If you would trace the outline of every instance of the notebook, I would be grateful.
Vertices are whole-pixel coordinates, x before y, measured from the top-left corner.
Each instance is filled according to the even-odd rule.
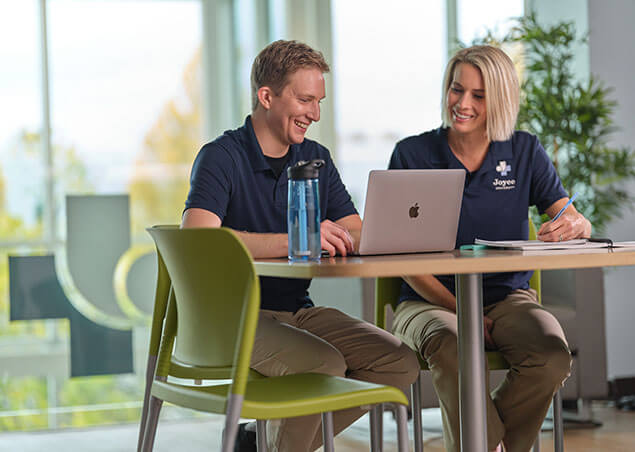
[[[441,170],[372,170],[369,175],[359,250],[360,255],[445,251],[454,249],[462,200],[465,177],[465,171],[460,169],[454,170],[445,169]]]
[[[609,239],[576,239],[559,242],[546,242],[538,240],[496,241],[483,240],[478,238],[474,240],[476,245],[483,245],[492,248],[503,248],[527,251],[558,250],[584,250],[596,248],[626,248],[635,247],[635,242],[614,242]]]

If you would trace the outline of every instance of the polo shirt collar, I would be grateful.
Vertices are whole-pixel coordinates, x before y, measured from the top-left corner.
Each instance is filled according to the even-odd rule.
[[[271,167],[267,161],[262,150],[255,134],[251,118],[251,115],[247,115],[243,128],[244,130],[244,137],[246,141],[246,149],[249,160],[254,172],[261,171],[271,170]],[[290,145],[288,150],[290,157],[287,165],[296,163],[297,159],[297,151],[300,145],[296,144]],[[286,175],[286,171],[282,172]]]
[[[495,141],[491,142],[489,150],[485,160],[483,163],[482,168],[486,170],[494,168],[502,161],[510,163],[513,158],[512,146],[511,139],[504,141]]]
[[[270,166],[266,160],[258,141],[252,124],[251,116],[249,115],[245,118],[244,129],[244,136],[246,143],[246,152],[252,167],[254,171],[260,171],[269,170]]]
[[[439,162],[443,162],[444,166],[448,169],[461,169],[466,170],[462,163],[456,157],[451,150],[448,141],[447,136],[448,128],[441,127],[436,130],[436,138],[441,145],[436,147],[438,153],[435,157]]]
[[[481,166],[477,171],[488,170],[497,166],[500,161],[510,162],[513,156],[511,139],[506,141],[492,141],[484,161]],[[439,128],[437,131],[437,139],[441,142],[442,146],[438,146],[439,153],[436,157],[447,164],[447,169],[466,169],[463,165],[453,153],[450,148],[448,143],[447,136],[448,128]]]

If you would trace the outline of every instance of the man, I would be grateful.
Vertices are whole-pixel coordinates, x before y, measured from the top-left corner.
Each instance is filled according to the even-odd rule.
[[[326,148],[304,137],[308,127],[320,119],[320,102],[325,96],[324,73],[330,70],[321,53],[297,41],[276,41],[262,50],[253,63],[251,78],[252,92],[252,115],[247,117],[242,127],[227,132],[201,149],[193,165],[190,188],[182,223],[182,227],[228,227],[233,228],[255,258],[287,256],[287,168],[301,160],[323,159],[326,163],[319,175],[321,217],[321,246],[332,256],[339,254],[345,256],[355,250],[358,244],[361,220],[343,184]],[[315,307],[308,295],[309,280],[261,277],[261,308],[251,364],[252,368],[267,376],[312,372],[334,375],[395,386],[405,390],[418,376],[419,364],[415,355],[406,345],[381,329],[331,308]],[[275,451],[313,451],[322,444],[320,415],[267,422],[268,449]],[[335,434],[342,430],[364,413],[360,408],[334,413]],[[254,450],[255,435],[245,444],[245,427],[241,426],[239,450]]]

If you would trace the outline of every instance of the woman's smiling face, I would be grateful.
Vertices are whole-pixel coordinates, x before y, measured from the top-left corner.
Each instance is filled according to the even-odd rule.
[[[448,115],[452,120],[452,129],[461,134],[467,134],[478,133],[486,134],[486,123],[487,115],[484,84],[482,75],[479,69],[472,65],[467,63],[461,63],[456,68],[454,72],[454,76],[447,94],[447,101]]]

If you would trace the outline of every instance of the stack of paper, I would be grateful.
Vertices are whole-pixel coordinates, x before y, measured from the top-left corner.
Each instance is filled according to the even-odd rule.
[[[490,247],[503,248],[530,251],[537,250],[579,249],[580,250],[598,248],[606,248],[612,246],[607,242],[592,242],[585,239],[580,239],[558,242],[546,242],[538,240],[530,240],[492,241],[479,239],[475,239],[475,244],[484,245]],[[623,243],[631,243],[635,247],[635,242],[620,242]],[[617,247],[617,243],[612,245]]]
[[[614,248],[634,247],[635,247],[635,241],[624,241],[622,242],[613,242],[611,246]]]

